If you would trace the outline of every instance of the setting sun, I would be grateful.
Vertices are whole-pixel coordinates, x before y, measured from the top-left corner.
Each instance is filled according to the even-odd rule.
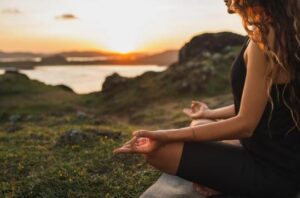
[[[127,53],[133,52],[134,51],[138,51],[137,46],[135,42],[127,39],[125,38],[119,37],[121,38],[114,38],[113,40],[109,40],[107,43],[107,45],[106,49],[109,51],[117,52],[126,54]]]
[[[20,51],[53,52],[75,50],[81,50],[98,49],[104,51],[111,51],[123,53],[134,52],[148,52],[153,53],[171,49],[178,49],[192,36],[207,31],[215,31],[229,30],[237,32],[243,31],[238,17],[234,16],[230,16],[226,13],[226,9],[222,1],[209,1],[204,3],[198,0],[190,0],[186,1],[176,0],[121,0],[93,0],[89,1],[83,0],[70,1],[66,0],[55,0],[47,2],[47,7],[43,2],[35,0],[21,1],[23,0],[2,0],[0,3],[0,35],[1,51]],[[216,18],[222,18],[221,22],[216,20]]]

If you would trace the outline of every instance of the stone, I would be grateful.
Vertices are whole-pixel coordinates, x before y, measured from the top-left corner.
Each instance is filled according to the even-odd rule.
[[[22,120],[22,116],[17,114],[13,115],[12,114],[9,118],[9,121],[12,123],[16,123],[21,121]]]
[[[81,111],[77,111],[76,115],[77,119],[83,120],[89,118],[88,114],[86,114],[86,113]]]
[[[156,182],[145,191],[140,197],[141,198],[204,198],[204,196],[201,196],[198,192],[197,193],[193,187],[193,183],[189,181],[183,179],[179,177],[163,173]]]
[[[68,86],[61,84],[59,85],[57,85],[55,86],[65,91],[75,93],[73,89]]]
[[[57,142],[58,144],[62,144],[73,145],[82,143],[89,139],[88,135],[83,132],[83,131],[75,129],[70,129],[72,130],[67,131],[59,137],[59,138]]]
[[[198,36],[195,36],[190,42],[186,43],[184,47],[180,50],[179,55],[179,63],[183,63],[190,60],[190,59],[201,56],[207,57],[211,53],[221,52],[229,47],[242,45],[245,39],[243,36],[229,32],[221,32],[217,33],[205,33]]]
[[[120,76],[118,73],[114,73],[110,76],[106,77],[105,82],[104,81],[102,89],[104,92],[107,91],[114,89],[116,87],[124,85],[124,84],[127,80],[127,78]]]

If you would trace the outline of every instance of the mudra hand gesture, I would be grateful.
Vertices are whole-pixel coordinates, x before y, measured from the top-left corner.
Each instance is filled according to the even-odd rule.
[[[192,101],[191,108],[187,108],[183,109],[183,112],[188,116],[193,119],[196,119],[205,118],[207,113],[210,109],[209,109],[207,104],[203,102],[199,101]]]
[[[139,130],[133,132],[133,138],[127,142],[122,146],[118,148],[114,149],[113,153],[115,154],[124,153],[133,153],[146,154],[150,154],[161,146],[163,145],[163,134],[158,131],[153,131]]]

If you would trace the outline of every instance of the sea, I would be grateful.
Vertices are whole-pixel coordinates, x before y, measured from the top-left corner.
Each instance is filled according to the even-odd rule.
[[[167,69],[167,66],[147,65],[95,65],[73,66],[67,65],[69,66],[38,66],[31,70],[19,70],[19,72],[27,75],[31,79],[37,80],[50,85],[59,85],[63,84],[71,88],[75,92],[79,94],[86,94],[103,90],[102,89],[102,86],[106,78],[114,73],[118,73],[119,75],[124,77],[133,78],[143,74],[148,71],[161,72]],[[0,74],[4,73],[4,69],[0,69]]]

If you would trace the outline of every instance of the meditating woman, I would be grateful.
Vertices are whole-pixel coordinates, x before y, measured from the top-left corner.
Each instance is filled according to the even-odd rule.
[[[228,195],[241,197],[275,197],[286,198],[295,197],[300,191],[300,78],[300,19],[299,0],[225,0],[231,12],[239,13],[248,36],[239,55],[234,62],[231,69],[231,82],[234,104],[229,106],[214,110],[210,110],[205,104],[200,104],[200,109],[194,116],[192,111],[184,111],[196,118],[207,118],[206,122],[202,121],[185,128],[151,131],[145,130],[134,131],[132,139],[119,148],[115,149],[113,153],[142,153],[150,164],[163,172],[177,176],[201,185],[204,194],[224,197]],[[242,146],[221,142],[221,140],[231,140],[238,139]],[[210,121],[217,118],[224,118],[217,121]]]

